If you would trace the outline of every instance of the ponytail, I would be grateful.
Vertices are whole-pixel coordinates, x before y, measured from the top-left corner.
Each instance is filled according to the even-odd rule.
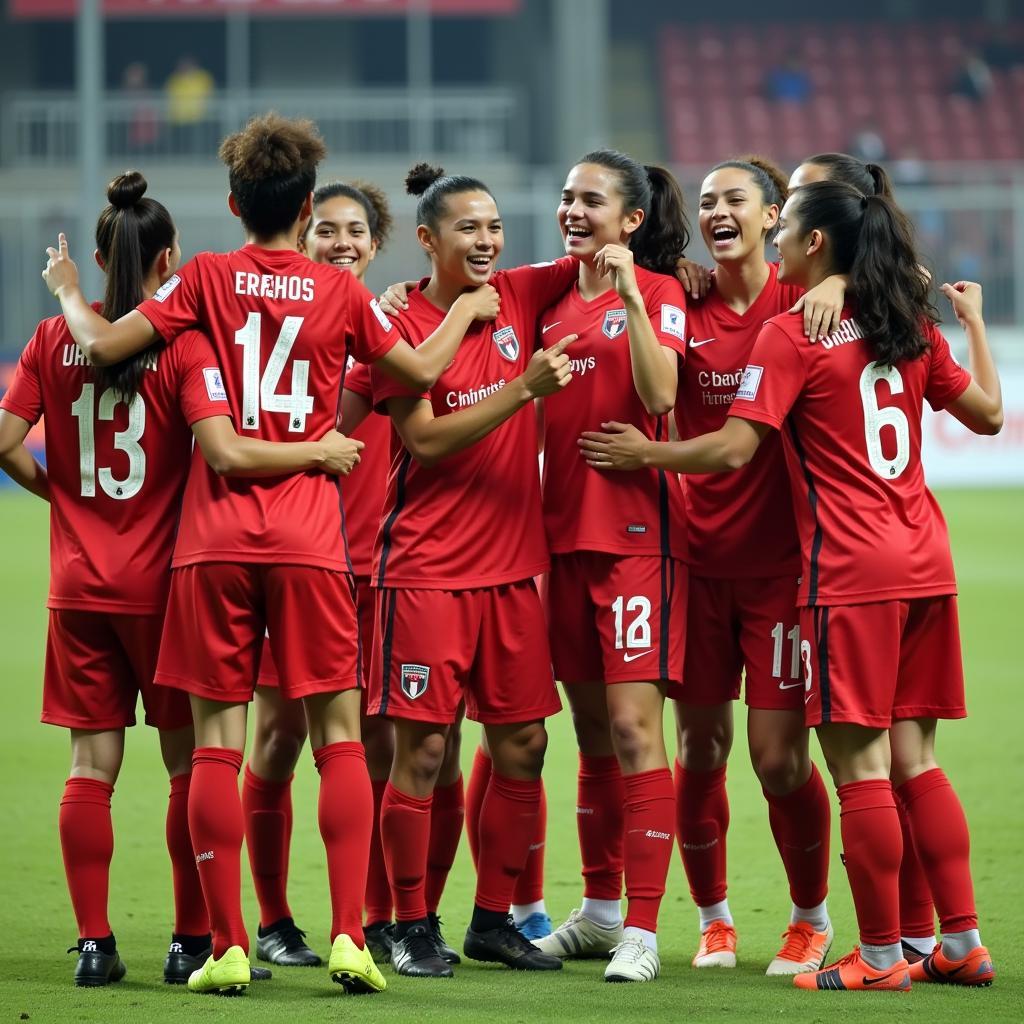
[[[874,163],[865,163],[850,154],[840,153],[822,153],[808,158],[803,162],[824,168],[826,172],[828,181],[843,183],[849,185],[865,195],[874,195],[893,199],[893,189],[891,181],[886,171],[879,165]]]

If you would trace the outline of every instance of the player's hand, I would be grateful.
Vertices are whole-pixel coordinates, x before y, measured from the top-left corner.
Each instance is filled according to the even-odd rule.
[[[709,270],[700,264],[684,257],[680,257],[676,262],[675,275],[683,286],[688,296],[696,300],[703,298],[710,291],[711,275]]]
[[[360,452],[365,446],[363,442],[347,436],[337,431],[332,429],[320,438],[319,442],[324,450],[324,460],[321,467],[324,472],[333,475],[348,475],[351,471],[360,461]]]
[[[619,244],[608,244],[598,251],[595,258],[595,271],[602,276],[610,274],[612,279],[612,286],[623,299],[639,298],[639,289],[636,281],[633,252],[627,247]]]
[[[636,470],[644,467],[646,449],[650,442],[635,426],[612,421],[601,424],[603,432],[584,432],[578,441],[581,454],[592,468],[606,470]]]
[[[490,284],[483,284],[476,288],[462,293],[457,301],[465,305],[475,321],[492,321],[497,317],[500,310],[500,296],[496,289]]]
[[[58,297],[62,288],[76,288],[79,284],[78,268],[69,256],[66,237],[62,232],[58,236],[58,243],[57,250],[50,246],[46,250],[48,261],[42,273],[42,277],[48,288],[53,295]]]
[[[814,343],[826,337],[838,328],[845,300],[847,282],[843,275],[831,275],[816,286],[805,293],[790,309],[790,313],[804,312],[804,333]]]
[[[981,285],[975,282],[965,281],[960,281],[954,284],[945,283],[941,285],[941,290],[951,302],[954,313],[962,326],[966,328],[969,322],[977,322],[982,320],[983,294]]]
[[[390,316],[395,316],[408,309],[407,293],[417,287],[418,281],[406,281],[391,284],[378,299],[378,303],[383,312]]]
[[[561,339],[554,345],[549,348],[536,350],[523,374],[523,384],[530,399],[551,395],[563,389],[572,379],[570,359],[565,353],[565,349],[578,337],[574,333]]]

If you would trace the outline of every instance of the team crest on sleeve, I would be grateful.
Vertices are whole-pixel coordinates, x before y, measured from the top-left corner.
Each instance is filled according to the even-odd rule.
[[[518,359],[520,352],[520,344],[513,326],[508,326],[492,333],[493,341],[500,355],[507,360],[513,362]]]
[[[602,326],[602,333],[610,339],[614,339],[623,334],[626,328],[627,318],[627,314],[625,308],[606,310]]]
[[[401,668],[401,690],[408,698],[415,700],[427,691],[430,672],[430,666],[402,663]]]
[[[759,389],[764,370],[762,366],[750,364],[745,369],[735,396],[736,399],[754,400]]]
[[[216,367],[206,367],[203,371],[207,393],[209,400],[213,402],[222,401],[227,401],[227,394],[220,369]]]
[[[178,286],[181,282],[181,278],[178,274],[174,274],[154,293],[153,298],[157,301],[162,303]]]
[[[680,308],[674,305],[665,303],[661,308],[661,329],[663,333],[673,336],[681,341],[685,341],[685,312]]]

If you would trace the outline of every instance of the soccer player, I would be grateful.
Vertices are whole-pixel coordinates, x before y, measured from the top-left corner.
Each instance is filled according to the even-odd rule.
[[[405,389],[374,373],[374,402],[385,405],[402,444],[396,444],[374,564],[379,642],[374,652],[369,713],[389,716],[395,723],[395,759],[381,808],[381,834],[395,901],[396,926],[392,965],[400,975],[450,978],[453,969],[438,954],[428,919],[424,888],[433,794],[449,730],[464,699],[468,717],[483,724],[494,768],[480,814],[477,895],[463,950],[468,957],[528,970],[559,969],[562,961],[537,950],[517,931],[508,915],[516,879],[522,870],[536,825],[546,734],[543,719],[559,710],[541,605],[532,577],[548,569],[540,502],[534,399],[563,388],[571,378],[566,337],[548,351],[530,351],[537,317],[577,276],[574,259],[502,272],[494,269],[503,247],[502,223],[493,197],[481,181],[418,164],[407,177],[407,189],[418,197],[417,236],[431,260],[431,277],[408,295],[409,310],[394,319],[397,331],[418,346],[466,290],[489,286],[501,305],[496,319],[471,330],[434,388]]]
[[[359,735],[360,673],[352,576],[346,571],[339,489],[324,476],[307,474],[227,484],[208,474],[196,473],[187,492],[177,542],[157,682],[190,692],[197,741],[188,819],[214,935],[212,956],[188,981],[192,992],[243,991],[251,978],[240,898],[240,849],[244,827],[237,782],[245,740],[247,703],[252,696],[263,635],[268,626],[284,696],[304,699],[314,758],[321,777],[319,815],[332,896],[330,976],[350,992],[378,992],[387,986],[365,946],[361,918],[372,817],[372,794]],[[219,153],[229,169],[230,209],[241,218],[248,243],[230,254],[200,254],[172,276],[152,298],[111,325],[84,302],[63,236],[43,275],[59,297],[70,329],[87,359],[103,366],[198,324],[209,334],[222,367],[230,406],[244,435],[290,442],[318,435],[335,423],[348,352],[365,362],[377,361],[409,386],[430,387],[455,354],[458,332],[449,332],[415,349],[401,338],[357,278],[311,262],[296,250],[298,231],[311,215],[311,193],[324,146],[312,123],[266,114],[225,140]],[[453,305],[451,315],[464,328],[476,318],[478,300],[471,295]]]
[[[865,195],[878,195],[893,199],[892,183],[886,171],[879,164],[865,163],[846,153],[823,153],[809,157],[798,166],[789,179],[789,189],[793,190],[807,184],[819,181],[833,181],[848,184]]]
[[[171,350],[157,344],[115,366],[95,370],[86,364],[61,316],[41,322],[21,357],[11,386],[0,403],[0,465],[20,484],[51,503],[51,586],[42,721],[71,730],[72,766],[61,803],[59,831],[69,890],[79,929],[76,985],[101,986],[125,976],[108,919],[109,870],[113,849],[110,803],[123,758],[125,728],[135,723],[136,696],[142,694],[147,723],[157,728],[170,783],[166,836],[173,869],[175,922],[163,980],[183,984],[190,965],[210,952],[209,921],[190,843],[187,810],[193,747],[191,712],[185,695],[153,685],[180,502],[192,456],[192,428],[203,454],[220,472],[295,471],[318,467],[336,470],[357,460],[358,444],[330,442],[277,446],[235,435],[219,368],[206,337],[190,331]],[[175,226],[165,206],[144,195],[148,184],[139,172],[127,172],[111,182],[96,231],[96,259],[107,275],[102,314],[115,319],[153,293],[177,270],[180,254]],[[23,443],[29,429],[43,415],[46,420],[47,471],[37,465]]]
[[[568,173],[557,214],[566,252],[580,258],[577,282],[540,320],[545,346],[567,331],[579,336],[571,349],[574,384],[544,402],[544,519],[552,560],[545,601],[554,669],[570,701],[580,754],[577,818],[585,884],[583,907],[536,946],[559,958],[612,955],[604,975],[607,981],[653,981],[660,971],[656,933],[674,835],[674,794],[662,727],[665,688],[681,683],[686,620],[685,513],[683,494],[677,475],[655,470],[625,478],[593,471],[579,459],[576,439],[588,426],[611,418],[634,422],[650,439],[668,439],[667,413],[675,406],[679,363],[685,353],[685,294],[673,271],[690,237],[681,190],[667,170],[643,166],[618,151],[600,150],[585,155]],[[625,929],[619,905],[624,874],[627,900]]]
[[[948,410],[976,434],[998,433],[1004,417],[998,376],[986,343],[979,285],[967,282],[942,286],[968,336],[970,373],[956,364],[936,324],[908,222],[891,200],[836,183],[822,182],[802,186],[785,202],[777,240],[781,281],[809,288],[834,272],[849,275],[849,302],[838,329],[815,343],[805,339],[794,315],[769,319],[756,342],[727,421],[719,431],[673,444],[653,445],[634,427],[607,423],[605,433],[586,433],[579,443],[589,464],[603,469],[658,465],[684,472],[713,472],[745,466],[772,428],[783,437],[802,550],[800,653],[807,724],[815,726],[839,796],[844,853],[862,944],[832,966],[793,978],[800,989],[908,991],[913,980],[987,986],[995,978],[992,960],[979,935],[969,863],[969,835],[961,804],[933,755],[937,719],[965,716],[954,572],[944,518],[925,484],[920,455],[922,406]],[[908,966],[900,944],[899,875],[903,843],[895,802],[897,792],[904,805],[914,842],[940,916],[943,941],[923,960]]]

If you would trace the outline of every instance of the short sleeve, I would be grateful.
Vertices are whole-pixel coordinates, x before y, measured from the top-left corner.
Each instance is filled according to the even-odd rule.
[[[779,429],[799,396],[806,380],[806,365],[792,338],[775,324],[768,322],[762,328],[752,350],[729,413],[732,416],[764,423]]]
[[[43,398],[38,366],[39,352],[44,324],[40,324],[20,356],[9,388],[0,400],[0,407],[32,424],[37,423],[43,412]]]
[[[347,372],[345,380],[345,389],[372,401],[373,393],[370,369],[364,363],[355,362]]]
[[[204,334],[190,330],[183,336],[176,349],[180,348],[179,379],[179,403],[186,421],[190,426],[200,420],[216,416],[231,416],[231,411],[222,374],[211,344]]]
[[[562,257],[553,261],[523,266],[500,272],[508,289],[514,294],[525,319],[532,325],[542,312],[563,296],[577,279],[579,272],[579,261],[574,257]]]
[[[371,366],[370,371],[370,380],[372,399],[375,411],[387,415],[386,401],[393,397],[430,399],[430,392],[419,392],[404,385],[392,377],[384,370],[377,366]],[[408,341],[406,325],[400,316],[390,320],[395,337]]]
[[[948,341],[934,325],[929,325],[926,332],[930,344],[928,377],[924,396],[934,411],[941,411],[961,396],[966,390],[972,379],[970,373],[958,364],[952,355]]]
[[[376,299],[368,289],[351,274],[349,280],[350,288],[347,294],[350,314],[351,332],[347,339],[352,353],[358,362],[366,364],[372,363],[384,356],[397,344],[399,337],[392,322],[381,309]]]
[[[187,263],[162,285],[152,297],[142,302],[137,308],[169,345],[181,332],[198,324],[201,296],[199,262],[202,257],[197,257]]]
[[[673,350],[685,357],[686,347],[686,303],[685,292],[680,282],[674,277],[658,274],[653,279],[653,283],[645,289],[644,300],[647,313],[660,344]]]

